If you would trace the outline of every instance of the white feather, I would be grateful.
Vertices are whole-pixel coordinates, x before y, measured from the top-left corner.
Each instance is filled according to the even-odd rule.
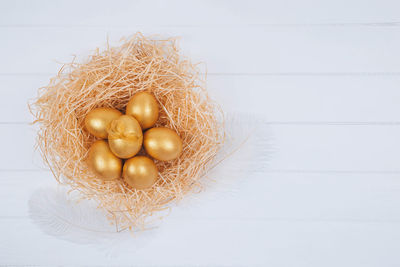
[[[115,227],[107,218],[106,213],[96,207],[96,203],[88,200],[80,200],[78,193],[68,193],[66,188],[61,185],[56,188],[45,188],[36,190],[31,197],[29,203],[30,216],[34,223],[44,232],[49,235],[76,243],[90,244],[104,250],[108,253],[114,254],[126,250],[133,252],[144,246],[155,234],[154,229],[135,233],[129,231],[117,232]],[[244,178],[248,179],[254,174],[263,170],[266,166],[270,150],[268,129],[262,119],[251,115],[227,115],[226,120],[226,126],[227,136],[225,145],[215,161],[215,165],[206,176],[211,183],[207,183],[206,198],[203,193],[199,195],[193,194],[187,203],[193,203],[190,199],[199,199],[198,206],[204,201],[208,201],[212,198],[217,198],[223,194],[235,192],[236,186],[231,186],[239,183]]]
[[[227,114],[225,121],[225,129],[227,134],[225,144],[214,161],[214,167],[208,172],[204,184],[206,189],[200,194],[193,194],[184,201],[183,205],[201,205],[205,201],[214,201],[227,195],[236,195],[238,191],[241,187],[241,183],[244,183],[259,173],[262,173],[267,167],[269,159],[272,155],[271,132],[263,117],[251,114]]]
[[[93,201],[85,200],[77,201],[78,197],[77,193],[68,193],[64,185],[53,188],[42,188],[35,191],[32,195],[29,201],[29,209],[30,217],[37,226],[44,232],[49,235],[76,243],[94,245],[108,253],[113,254],[123,250],[136,251],[151,239],[152,231],[132,232],[128,231],[118,232],[113,224],[108,220],[106,215],[102,210],[98,209]],[[129,246],[125,244],[129,241]]]

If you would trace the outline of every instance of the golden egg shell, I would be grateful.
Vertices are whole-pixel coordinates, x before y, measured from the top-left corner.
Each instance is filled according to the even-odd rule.
[[[158,160],[165,161],[176,159],[181,154],[182,150],[182,141],[178,134],[172,130],[164,127],[157,128],[152,128],[146,131],[144,135],[144,147],[147,153],[152,157]]]
[[[97,137],[100,138],[104,139],[108,137],[107,129],[111,122],[112,121],[117,118],[121,116],[122,114],[121,112],[115,109],[111,108],[97,108],[89,112],[85,118],[85,126],[88,132]]]
[[[156,122],[158,118],[159,114],[159,109],[157,101],[153,95],[149,93],[145,92],[139,92],[134,95],[130,100],[126,108],[126,114],[134,117],[137,119],[143,130],[152,127]]]
[[[136,156],[126,161],[123,167],[123,178],[126,183],[132,187],[138,189],[145,189],[149,188],[156,182],[158,175],[157,167],[154,162],[150,158],[143,156]]]
[[[109,127],[108,132],[108,139],[109,145],[111,150],[117,157],[126,159],[132,157],[137,154],[140,150],[142,146],[143,140],[143,135],[142,130],[137,120],[133,117],[129,115],[123,115],[118,118],[112,121]]]
[[[103,140],[99,140],[94,142],[90,148],[88,154],[88,165],[98,176],[104,180],[112,180],[117,179],[121,177],[122,164],[122,160],[117,157],[113,154],[109,148],[107,141]]]

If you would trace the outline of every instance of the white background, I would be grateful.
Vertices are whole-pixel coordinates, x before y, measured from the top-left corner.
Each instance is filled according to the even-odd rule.
[[[400,2],[396,0],[352,0],[182,1],[103,1],[8,1],[0,0],[0,9],[0,265],[90,265],[205,266],[400,266]],[[45,85],[61,66],[59,62],[69,62],[73,54],[86,55],[92,49],[105,43],[107,36],[112,43],[137,31],[182,37],[180,44],[184,53],[195,61],[206,61],[208,70],[208,86],[211,94],[227,112],[252,112],[262,114],[268,122],[275,151],[264,173],[249,177],[236,192],[184,209],[177,208],[162,224],[155,237],[140,249],[110,256],[94,246],[77,244],[44,234],[29,218],[28,201],[32,193],[40,187],[57,183],[34,150],[35,130],[29,124],[32,120],[27,108],[27,101],[35,96],[38,88]]]

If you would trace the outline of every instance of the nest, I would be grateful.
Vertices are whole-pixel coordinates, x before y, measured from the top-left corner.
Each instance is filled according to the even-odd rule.
[[[38,96],[32,104],[32,111],[39,126],[37,143],[44,160],[60,183],[67,184],[74,190],[79,190],[84,198],[96,200],[101,208],[107,211],[119,231],[126,228],[135,229],[143,229],[156,212],[169,208],[171,202],[179,200],[186,194],[202,188],[202,179],[213,164],[215,158],[224,141],[223,120],[222,112],[208,95],[204,85],[204,80],[197,66],[179,54],[176,39],[168,39],[164,40],[148,38],[139,33],[128,39],[123,39],[118,47],[107,47],[103,52],[98,49],[83,63],[72,62],[64,65],[56,76],[52,78],[47,86],[39,89]],[[86,161],[88,149],[96,139],[84,129],[84,119],[87,113],[97,107],[112,107],[124,112],[128,102],[133,95],[141,91],[151,92],[160,104],[160,115],[156,127],[163,126],[175,130],[183,140],[183,152],[178,159],[167,162],[155,161],[159,172],[158,182],[149,190],[137,190],[129,187],[121,180],[106,182],[101,180],[89,169]]]

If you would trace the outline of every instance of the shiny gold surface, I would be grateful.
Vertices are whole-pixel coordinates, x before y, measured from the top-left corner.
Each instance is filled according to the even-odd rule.
[[[121,177],[122,164],[122,160],[117,157],[113,154],[109,148],[107,141],[103,140],[99,140],[94,142],[89,150],[88,155],[88,164],[93,171],[101,178],[104,180],[112,180],[117,179]]]
[[[136,156],[126,161],[123,167],[123,178],[127,184],[134,188],[139,189],[144,189],[149,188],[156,182],[158,175],[157,167],[154,162],[150,158],[143,156]]]
[[[181,154],[182,150],[182,142],[181,138],[177,134],[177,133],[170,129],[162,127],[158,128],[153,128],[146,131],[144,135],[144,147],[147,153],[154,158],[162,161],[166,161],[175,159]]]
[[[108,137],[107,129],[112,120],[116,119],[117,118],[123,114],[119,111],[115,109],[111,108],[97,108],[89,112],[85,118],[85,126],[89,133],[99,138],[103,138],[104,139]]]
[[[108,140],[111,151],[117,156],[124,159],[132,157],[137,154],[140,150],[142,145],[143,139],[143,135],[142,130],[137,120],[133,117],[129,115],[123,115],[118,118],[112,121],[109,128],[108,133]]]
[[[137,119],[143,130],[152,127],[156,122],[158,118],[159,113],[159,109],[157,101],[153,95],[149,93],[145,92],[139,92],[134,95],[130,100],[126,108],[126,114],[131,115]]]

